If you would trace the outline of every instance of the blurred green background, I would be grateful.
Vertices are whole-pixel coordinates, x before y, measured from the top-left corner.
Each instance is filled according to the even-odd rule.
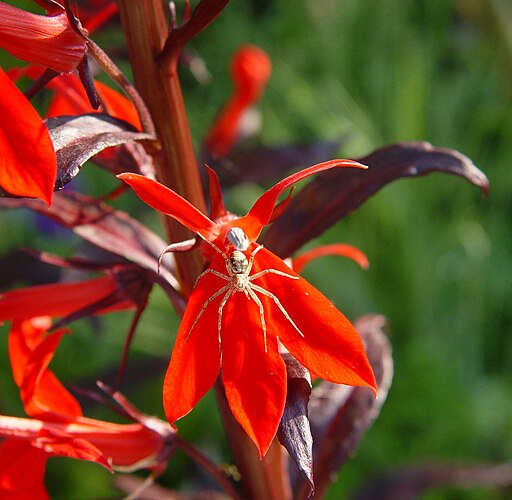
[[[380,192],[356,212],[327,232],[316,244],[343,241],[357,246],[367,254],[372,266],[365,272],[349,261],[330,256],[310,264],[304,274],[351,319],[372,311],[388,317],[395,364],[394,383],[378,420],[362,442],[353,460],[342,470],[329,498],[344,498],[375,474],[418,463],[499,463],[512,457],[512,293],[512,234],[510,230],[512,179],[508,172],[512,152],[512,6],[508,0],[236,0],[192,45],[213,75],[210,85],[199,85],[186,70],[182,71],[185,98],[197,147],[231,89],[228,73],[230,56],[240,44],[253,43],[265,49],[273,61],[273,77],[259,106],[264,120],[260,140],[268,146],[343,138],[339,156],[352,158],[394,141],[422,140],[461,151],[488,175],[492,187],[487,199],[475,187],[455,177],[438,174],[419,179],[395,182]],[[67,385],[89,382],[117,362],[130,316],[114,315],[95,322],[79,321],[61,346],[51,367]],[[163,416],[160,397],[162,373],[178,322],[163,294],[156,289],[137,333],[130,359],[156,366],[153,374],[124,390],[142,411]],[[108,473],[96,465],[54,458],[48,462],[47,485],[54,498],[102,498],[117,495]],[[41,233],[37,221],[22,212],[2,212],[0,249],[4,254],[22,245],[67,255],[83,250],[83,244],[65,232],[62,238]],[[217,461],[229,460],[213,397],[209,395],[180,425],[181,432]],[[23,415],[9,371],[4,325],[0,353],[1,413]],[[163,482],[172,487],[190,488],[206,478],[180,453],[172,460]],[[481,488],[458,490],[441,488],[427,494],[423,498],[505,498],[512,493]],[[102,194],[115,185],[106,174],[93,167],[84,169],[80,189]],[[263,189],[246,185],[230,192],[228,202],[230,210],[243,213]],[[121,35],[115,22],[94,37],[108,51],[110,45],[119,47]],[[144,208],[127,195],[117,204],[136,215]],[[143,219],[163,236],[157,215],[145,209]],[[105,410],[87,409],[87,415],[114,418]],[[14,64],[13,59],[2,55],[2,67]]]

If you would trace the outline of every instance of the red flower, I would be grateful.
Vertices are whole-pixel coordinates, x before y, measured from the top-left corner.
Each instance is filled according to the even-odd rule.
[[[37,112],[4,72],[0,70],[0,186],[11,194],[19,196],[35,197],[42,198],[49,206],[51,202],[57,171],[57,162],[53,144],[47,129]]]
[[[0,2],[0,46],[19,59],[48,67],[58,72],[69,72],[75,69],[85,56],[86,48],[86,41],[81,35],[77,33],[71,24],[63,7],[56,2],[41,1],[50,15],[46,16],[34,14]]]
[[[48,117],[67,115],[77,115],[95,112],[92,107],[85,91],[78,77],[74,75],[61,75],[51,81],[48,86],[56,91],[56,92],[50,103],[47,113]],[[117,91],[98,81],[94,81],[95,87],[105,108],[105,112],[116,118],[124,120],[141,130],[140,120],[133,104],[125,97]]]
[[[248,45],[242,47],[234,54],[231,64],[231,71],[234,87],[233,93],[222,110],[212,127],[205,141],[205,147],[212,156],[221,157],[226,156],[235,144],[240,135],[241,122],[245,113],[261,96],[265,88],[271,73],[271,61],[264,51],[254,46]]]
[[[138,423],[126,424],[116,424],[84,417],[78,403],[47,367],[65,331],[47,335],[47,329],[52,325],[49,316],[22,321],[15,321],[9,335],[9,352],[15,381],[18,386],[26,412],[32,419],[12,417],[0,415],[0,436],[7,438],[0,444],[0,498],[48,498],[43,482],[46,460],[53,456],[61,456],[96,462],[111,471],[115,468],[126,470],[156,467],[164,460],[166,444],[172,431],[165,422],[139,414]]]
[[[279,195],[298,181],[323,170],[336,167],[364,167],[350,160],[333,160],[303,170],[284,179],[263,194],[244,217],[228,216],[218,195],[218,190],[214,182],[212,205],[216,215],[223,215],[222,221],[214,222],[173,191],[151,179],[135,174],[120,174],[121,178],[133,187],[139,197],[154,208],[176,219],[206,241],[213,255],[208,269],[200,275],[191,295],[182,320],[164,383],[164,406],[168,420],[172,423],[187,414],[213,385],[221,368],[227,400],[235,417],[255,443],[263,457],[276,433],[285,404],[287,379],[285,363],[279,353],[280,343],[313,374],[332,382],[358,386],[367,386],[376,391],[375,379],[360,338],[354,327],[330,301],[291,269],[278,257],[256,243],[262,229],[270,221]]]
[[[134,297],[129,296],[116,280],[115,272],[105,276],[85,281],[39,285],[0,293],[0,320],[28,319],[37,316],[44,316],[59,317],[68,315],[87,308],[92,308],[91,313],[97,314],[127,309],[136,306],[136,301]]]

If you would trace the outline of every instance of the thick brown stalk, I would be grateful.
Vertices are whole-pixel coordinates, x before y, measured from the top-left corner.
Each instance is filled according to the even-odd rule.
[[[164,45],[168,35],[168,28],[164,7],[165,3],[160,0],[118,0],[118,6],[125,35],[136,87],[143,98],[151,114],[161,146],[160,150],[154,153],[155,167],[159,181],[173,189],[201,210],[205,212],[205,202],[201,186],[180,84],[175,67],[156,60]],[[196,251],[176,255],[177,264],[184,293],[188,295],[202,266],[202,260]],[[169,240],[174,243],[190,238],[191,232],[167,217],[165,222]]]

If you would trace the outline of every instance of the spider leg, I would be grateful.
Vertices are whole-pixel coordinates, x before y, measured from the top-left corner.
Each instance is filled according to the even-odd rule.
[[[255,279],[259,278],[264,275],[269,273],[279,275],[284,277],[288,277],[288,278],[296,280],[300,278],[298,276],[294,276],[278,270],[274,269],[266,269],[256,273],[249,277],[249,281],[253,281]]]
[[[225,261],[228,261],[228,259],[227,255],[218,248],[215,244],[208,240],[202,235],[198,232],[197,231],[197,235],[204,241],[217,251],[218,253],[224,257]]]
[[[279,300],[275,295],[261,287],[257,285],[251,284],[251,288],[266,296],[267,297],[271,298],[283,314],[300,335],[300,336],[304,338],[304,334],[301,331],[293,321],[287,312],[284,308]]]
[[[218,334],[219,350],[221,346],[221,335],[222,321],[222,317],[223,309],[229,298],[232,294],[233,292],[233,288],[228,288],[228,289],[221,302],[218,311]]]
[[[206,300],[197,316],[196,317],[189,331],[185,340],[186,341],[187,341],[191,334],[193,329],[208,306],[212,301],[224,292],[229,289],[230,289],[230,285],[228,284],[221,288]]]
[[[246,289],[251,298],[252,297],[256,304],[258,305],[260,314],[260,319],[263,331],[264,339],[264,344],[265,352],[267,353],[268,352],[267,347],[267,335],[266,324],[264,316],[264,308],[262,303],[253,290],[252,291],[251,285],[247,285]]]
[[[220,272],[213,269],[207,269],[198,276],[195,282],[194,287],[196,286],[198,282],[204,275],[209,274],[214,274],[214,275],[226,280],[226,281],[230,281],[231,278],[227,275],[220,273]]]
[[[249,273],[252,268],[254,257],[257,253],[259,251],[264,247],[262,245],[258,245],[258,247],[252,252],[250,257],[249,260],[248,267],[246,273],[249,274]]]

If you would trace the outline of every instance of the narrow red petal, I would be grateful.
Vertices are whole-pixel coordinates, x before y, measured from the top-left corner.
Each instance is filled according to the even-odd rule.
[[[47,453],[31,446],[29,442],[13,439],[8,439],[0,444],[0,497],[6,499],[12,500],[35,499],[45,500],[49,498],[44,483],[44,477],[46,461],[49,458]]]
[[[357,162],[350,160],[332,160],[309,167],[289,176],[278,183],[264,193],[255,203],[250,210],[248,214],[237,221],[237,225],[243,229],[251,241],[256,241],[262,229],[269,221],[272,215],[278,197],[286,190],[301,180],[306,178],[319,172],[333,168],[349,167],[362,168],[368,168]]]
[[[285,364],[278,351],[275,336],[270,334],[271,318],[266,317],[268,331],[266,340],[267,352],[265,352],[264,335],[258,308],[253,299],[249,299],[242,293],[238,292],[230,298],[225,308],[222,330],[222,377],[229,406],[236,419],[256,445],[261,458],[263,458],[276,434],[285,405],[287,381]],[[265,303],[264,297],[260,302]]]
[[[95,81],[95,85],[102,100],[105,105],[107,113],[115,117],[126,121],[138,129],[142,130],[141,122],[135,107],[125,96],[115,90],[100,82]]]
[[[40,316],[46,316],[58,317],[67,315],[115,292],[117,283],[109,276],[80,282],[62,283],[43,285],[14,290],[0,294],[0,320],[25,319]]]
[[[124,173],[117,176],[131,186],[139,197],[146,203],[155,209],[175,219],[195,233],[200,232],[206,239],[213,240],[220,234],[220,227],[201,212],[189,202],[172,190],[154,180],[141,175],[129,173]]]
[[[277,306],[269,307],[269,321],[275,334],[295,358],[315,375],[332,382],[358,386],[367,386],[376,392],[376,384],[374,374],[366,356],[363,344],[356,330],[344,315],[324,296],[310,284],[287,267],[281,259],[264,248],[255,257],[254,272],[265,269],[276,269],[299,279],[294,279],[270,273],[252,281],[277,297],[285,310],[303,335],[298,332]]]
[[[260,98],[264,91],[271,73],[271,62],[267,54],[257,46],[246,45],[239,48],[233,56],[231,64],[231,74],[234,86],[233,94],[229,98],[209,132],[205,142],[205,146],[209,153],[215,157],[223,157],[227,155],[235,144],[240,134],[241,123],[244,115],[248,108]]]
[[[60,14],[49,16],[44,16],[31,13],[0,2],[0,46],[19,59],[29,62],[46,66],[58,72],[68,72],[73,71],[84,57],[86,49],[86,40],[76,32],[70,24],[66,14],[63,10]]]
[[[113,472],[111,464],[109,462],[108,457],[104,455],[100,449],[86,439],[77,438],[71,435],[56,436],[46,432],[46,435],[38,436],[33,442],[33,446],[51,455],[66,457],[94,462],[100,464],[108,470]]]
[[[64,332],[58,332],[45,337],[46,329],[38,326],[38,318],[27,321],[15,321],[9,335],[9,354],[15,381],[20,389],[20,394],[27,414],[33,417],[47,419],[51,413],[57,418],[65,416],[75,418],[81,415],[81,409],[77,401],[64,387],[48,368],[50,362],[58,346]]]
[[[53,145],[48,131],[38,114],[27,99],[23,95],[0,68],[0,149],[2,153],[0,157],[0,186],[13,195],[42,198],[49,206],[52,198],[57,169],[57,161]]]
[[[369,262],[365,254],[355,247],[347,244],[339,243],[334,244],[318,246],[309,251],[303,253],[293,259],[293,268],[295,272],[300,273],[309,262],[323,256],[338,255],[352,259],[364,269],[368,269],[369,266]]]
[[[133,467],[137,465],[149,467],[155,464],[159,454],[164,446],[165,436],[157,431],[138,423],[134,424],[119,424],[81,417],[67,426],[67,432],[75,438],[85,440],[101,451],[102,455],[109,458],[109,462],[115,467]]]
[[[206,166],[207,173],[209,177],[209,186],[210,208],[210,218],[215,221],[217,221],[228,215],[228,211],[226,209],[223,201],[221,189],[219,179],[216,173],[213,169],[208,166]]]
[[[212,386],[219,373],[220,365],[220,347],[218,341],[217,323],[219,303],[222,299],[223,293],[209,304],[194,325],[205,303],[219,290],[225,286],[227,282],[209,273],[201,278],[193,290],[180,326],[164,382],[163,397],[163,403],[167,418],[171,424],[188,413]],[[221,272],[225,272],[225,267],[221,256],[220,261],[216,258],[212,264]]]

